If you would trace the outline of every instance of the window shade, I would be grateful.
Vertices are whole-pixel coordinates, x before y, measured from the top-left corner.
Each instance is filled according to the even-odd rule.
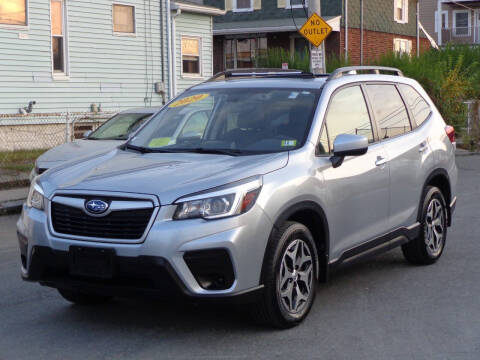
[[[19,25],[26,25],[26,0],[0,0],[0,24]]]

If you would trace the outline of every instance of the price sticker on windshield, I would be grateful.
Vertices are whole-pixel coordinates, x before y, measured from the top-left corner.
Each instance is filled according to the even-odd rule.
[[[210,94],[197,94],[175,101],[169,105],[169,108],[172,108],[184,106],[203,100],[210,96],[208,95]]]

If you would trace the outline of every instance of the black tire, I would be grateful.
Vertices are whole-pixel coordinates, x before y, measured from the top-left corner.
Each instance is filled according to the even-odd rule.
[[[112,297],[86,293],[73,290],[63,289],[57,289],[61,296],[68,301],[75,304],[82,305],[92,305],[105,303],[111,300]]]
[[[421,214],[419,219],[421,226],[420,234],[417,238],[402,246],[402,251],[407,261],[416,265],[429,265],[435,263],[441,256],[445,247],[447,236],[447,216],[448,216],[446,204],[443,194],[437,187],[428,186],[424,192]],[[436,222],[442,224],[442,235],[441,246],[437,246],[435,251],[433,251],[432,246],[427,245],[429,238],[429,234],[434,230],[429,230],[429,226],[430,218],[427,214],[429,207],[433,203],[441,205],[441,221]],[[435,232],[434,238],[439,238]],[[438,225],[435,229],[439,229]]]
[[[255,320],[262,324],[279,328],[290,328],[299,324],[308,314],[314,301],[318,279],[318,255],[314,240],[308,228],[302,224],[295,222],[287,222],[272,234],[265,254],[262,272],[262,281],[264,288],[261,297],[257,303],[252,305],[250,309]],[[286,269],[282,264],[285,256],[292,259],[287,253],[296,246],[295,256],[298,260],[298,251],[305,255],[306,260],[310,255],[311,261],[310,267],[306,261],[303,268],[287,273],[293,277],[284,282],[290,288],[291,297],[296,299],[291,306],[298,305],[298,312],[294,313],[288,311],[285,304],[289,302],[287,298],[281,296],[280,277],[286,277],[279,272]],[[299,275],[301,270],[303,274],[309,274],[306,278],[311,279],[308,285]],[[301,296],[308,293],[308,298],[299,300],[299,291],[302,291]],[[295,268],[296,261],[290,265]]]

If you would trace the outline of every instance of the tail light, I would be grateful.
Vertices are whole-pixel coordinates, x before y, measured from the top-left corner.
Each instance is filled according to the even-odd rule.
[[[455,144],[456,142],[455,130],[453,126],[449,126],[449,125],[445,127],[446,136],[447,135],[449,139],[452,144]]]

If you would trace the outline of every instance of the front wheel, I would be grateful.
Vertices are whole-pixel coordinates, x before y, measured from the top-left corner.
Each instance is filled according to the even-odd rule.
[[[315,297],[317,280],[318,255],[314,240],[308,228],[298,222],[287,222],[272,235],[265,257],[262,274],[264,289],[261,300],[252,309],[253,316],[262,323],[281,328],[289,328],[299,324],[308,314],[312,306]]]
[[[441,256],[445,247],[447,235],[447,212],[446,203],[442,193],[437,187],[430,186],[426,189],[422,206],[421,223],[421,232],[417,238],[402,246],[402,250],[405,257],[410,263],[418,265],[427,265],[435,263]]]

